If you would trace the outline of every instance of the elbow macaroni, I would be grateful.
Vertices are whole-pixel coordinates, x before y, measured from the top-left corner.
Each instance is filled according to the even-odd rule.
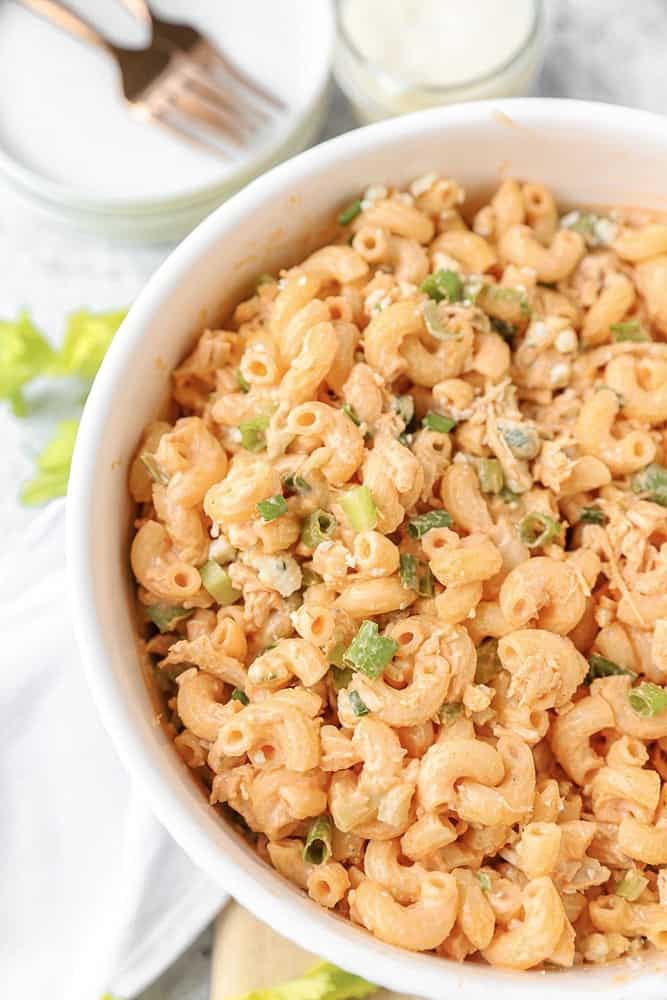
[[[163,692],[163,720],[181,758],[217,805],[237,814],[274,868],[317,903],[349,918],[389,944],[516,969],[612,960],[649,944],[667,949],[667,690],[667,409],[667,223],[656,215],[616,209],[612,219],[572,226],[547,187],[509,179],[471,218],[458,183],[429,174],[404,191],[370,188],[338,238],[277,278],[263,279],[222,330],[207,330],[173,376],[173,419],[149,425],[130,471],[130,491],[139,508],[130,555],[153,680]],[[615,894],[628,870],[641,876],[635,901]]]

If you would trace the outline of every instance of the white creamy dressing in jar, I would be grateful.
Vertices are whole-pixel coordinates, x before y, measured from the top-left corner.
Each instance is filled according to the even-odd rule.
[[[464,100],[522,94],[529,90],[539,66],[541,53],[539,23],[540,5],[537,0],[361,0],[339,0],[340,39],[336,67],[338,81],[352,101],[362,120],[372,120],[423,107]]]

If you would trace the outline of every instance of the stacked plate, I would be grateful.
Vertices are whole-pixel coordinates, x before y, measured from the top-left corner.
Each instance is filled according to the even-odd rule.
[[[50,213],[86,229],[122,238],[156,242],[178,239],[231,194],[271,165],[305,148],[316,137],[326,110],[335,31],[332,0],[291,0],[287,3],[257,0],[234,3],[206,0],[159,0],[154,5],[161,17],[190,20],[257,82],[266,86],[285,102],[286,107],[252,137],[246,146],[223,159],[132,117],[122,99],[115,66],[105,53],[71,38],[13,0],[0,4],[0,170],[17,191]],[[118,0],[79,0],[69,5],[85,14],[110,39],[121,46],[141,45],[143,32]]]

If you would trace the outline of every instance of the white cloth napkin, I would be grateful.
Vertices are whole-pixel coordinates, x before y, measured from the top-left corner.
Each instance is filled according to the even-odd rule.
[[[64,549],[64,501],[55,502],[38,515],[23,533],[4,538],[0,558],[0,802],[0,977],[3,997],[24,1000],[98,1000],[106,990],[120,997],[132,997],[159,975],[202,930],[226,900],[226,895],[200,872],[150,814],[120,764],[98,718],[82,674],[68,615]]]

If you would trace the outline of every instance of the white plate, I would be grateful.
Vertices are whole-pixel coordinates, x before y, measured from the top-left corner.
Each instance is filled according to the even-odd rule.
[[[171,228],[184,231],[233,191],[270,164],[301,149],[314,135],[323,114],[335,31],[331,0],[291,0],[283,5],[264,0],[225,3],[208,0],[164,0],[155,6],[164,16],[185,17],[226,50],[239,65],[281,97],[287,106],[269,127],[257,133],[247,148],[226,161],[177,139],[160,128],[134,119],[122,100],[114,67],[108,56],[68,36],[15,2],[0,3],[0,168],[23,194],[39,199],[43,207],[87,226],[131,235],[132,230],[163,233]],[[143,31],[117,0],[78,0],[72,3],[118,44],[141,45]]]

